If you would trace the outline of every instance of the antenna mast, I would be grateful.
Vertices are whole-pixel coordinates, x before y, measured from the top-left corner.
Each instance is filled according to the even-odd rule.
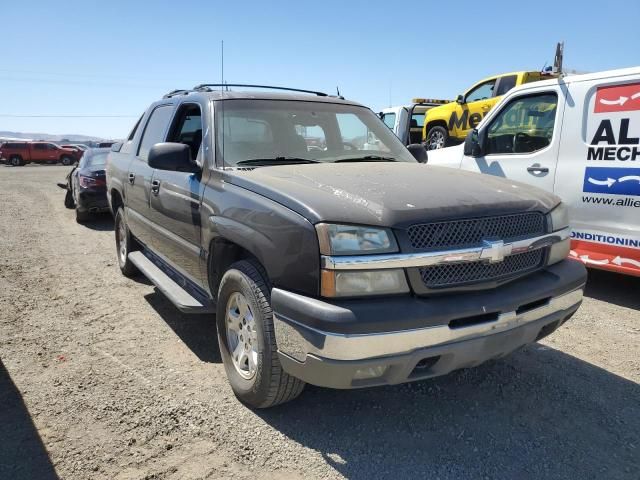
[[[221,150],[222,158],[222,167],[225,171],[225,148],[224,150],[225,134],[224,130],[225,126],[224,105],[224,69],[224,40],[221,40],[221,93],[221,99],[222,121],[222,146]]]

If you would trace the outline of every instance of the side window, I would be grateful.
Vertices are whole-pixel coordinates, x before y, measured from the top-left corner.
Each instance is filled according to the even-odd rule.
[[[394,113],[383,113],[382,115],[382,119],[385,124],[391,129],[393,129],[395,125],[396,118],[396,114]]]
[[[547,147],[552,140],[557,108],[557,95],[551,91],[532,95],[514,98],[505,106],[491,122],[488,128],[488,141],[486,154],[530,153]]]
[[[481,100],[484,100],[492,97],[496,80],[492,79],[479,85],[475,87],[466,95],[465,102],[468,103]]]
[[[510,90],[515,87],[517,80],[517,75],[507,75],[509,76],[500,77],[497,88],[496,96],[501,96],[505,94]]]
[[[411,128],[422,128],[424,124],[425,114],[426,113],[413,113],[411,117]]]
[[[142,160],[147,161],[149,151],[154,144],[162,142],[164,139],[164,133],[169,122],[173,109],[173,105],[162,105],[155,108],[150,117],[145,127],[138,151],[138,155]]]
[[[57,150],[58,148],[58,146],[53,144],[47,144],[47,149],[50,150]]]
[[[46,144],[34,144],[33,148],[36,150],[45,150],[47,149]]]
[[[196,159],[202,142],[202,119],[200,107],[196,104],[183,104],[178,111],[175,118],[168,141],[173,142],[187,144],[190,148],[192,161]]]

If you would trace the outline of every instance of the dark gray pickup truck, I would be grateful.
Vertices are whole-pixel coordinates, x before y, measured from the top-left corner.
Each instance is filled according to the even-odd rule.
[[[118,265],[127,277],[142,271],[182,312],[211,313],[217,324],[220,351],[230,384],[238,398],[252,407],[269,407],[295,398],[307,383],[334,388],[354,388],[398,383],[428,378],[497,358],[551,333],[573,315],[581,303],[586,276],[583,265],[567,258],[569,247],[568,211],[555,195],[503,179],[424,165],[424,150],[415,145],[407,149],[372,111],[357,103],[315,92],[220,91],[216,85],[202,85],[190,90],[174,91],[149,107],[123,145],[113,148],[107,166],[108,197],[115,219]]]

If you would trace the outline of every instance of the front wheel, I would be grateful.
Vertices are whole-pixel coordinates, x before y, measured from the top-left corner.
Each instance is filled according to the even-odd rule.
[[[137,249],[136,243],[129,230],[124,217],[124,211],[121,206],[117,211],[115,219],[115,231],[117,252],[117,256],[119,267],[123,275],[127,277],[134,277],[138,272],[137,267],[132,263],[128,257],[129,253]]]
[[[426,139],[426,145],[428,150],[433,150],[443,148],[446,146],[448,139],[448,132],[446,128],[441,126],[434,126],[428,131]]]
[[[61,156],[61,161],[62,165],[66,166],[70,166],[73,162],[73,160],[71,157],[67,156],[63,156],[62,158]]]
[[[224,275],[221,281],[218,295],[216,320],[220,350],[228,379],[234,393],[242,402],[256,408],[266,408],[292,400],[302,392],[305,384],[300,380],[285,373],[278,359],[268,284],[265,273],[260,265],[253,261],[243,260],[233,264]]]
[[[24,165],[21,157],[17,155],[10,157],[10,161],[11,165],[15,167]]]

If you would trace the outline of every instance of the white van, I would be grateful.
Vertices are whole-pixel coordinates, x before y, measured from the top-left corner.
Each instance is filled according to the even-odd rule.
[[[464,144],[430,152],[428,163],[485,173],[524,182],[556,193],[569,205],[572,225],[572,255],[590,266],[640,276],[640,67],[573,76],[527,84],[509,91],[500,102],[467,137]]]

